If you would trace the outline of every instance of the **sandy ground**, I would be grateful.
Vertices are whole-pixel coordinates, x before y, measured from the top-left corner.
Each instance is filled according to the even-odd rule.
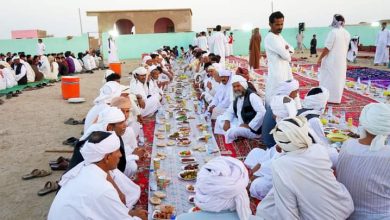
[[[55,83],[53,86],[31,91],[26,91],[18,97],[7,100],[2,97],[5,102],[0,108],[0,213],[0,219],[4,220],[11,219],[20,220],[35,219],[46,219],[47,214],[51,203],[55,195],[54,193],[47,195],[43,197],[37,196],[37,191],[42,188],[47,181],[54,181],[59,179],[62,173],[61,171],[54,171],[52,175],[45,177],[25,181],[21,179],[21,176],[30,172],[36,168],[50,170],[48,161],[54,160],[60,156],[71,157],[71,153],[46,153],[45,150],[73,150],[69,147],[61,144],[66,139],[73,136],[78,138],[83,127],[80,125],[65,125],[63,122],[71,117],[79,120],[83,118],[92,106],[92,101],[98,94],[98,89],[102,86],[103,71],[95,71],[95,74],[80,74],[80,79],[81,96],[86,98],[87,102],[80,104],[68,104],[61,96],[61,83]],[[129,72],[137,66],[137,61],[128,61],[122,67],[122,76],[127,76]],[[127,77],[122,77],[121,83],[128,86],[128,81]]]
[[[21,180],[21,176],[30,172],[35,168],[49,170],[48,161],[53,160],[61,156],[70,157],[72,153],[45,153],[45,150],[72,150],[72,148],[62,145],[62,141],[70,137],[80,137],[82,126],[64,125],[64,121],[71,117],[79,120],[84,118],[98,92],[101,85],[104,71],[97,71],[93,74],[81,74],[81,96],[87,99],[87,102],[80,104],[68,104],[61,96],[61,84],[57,82],[54,86],[32,91],[26,91],[18,97],[7,100],[0,107],[0,189],[0,219],[4,220],[9,219],[46,219],[50,205],[55,195],[54,193],[41,197],[37,196],[37,191],[42,188],[47,181],[58,180],[62,173],[55,170],[51,176],[25,181]],[[138,65],[136,60],[127,61],[123,68],[124,77]],[[356,65],[367,66],[372,66],[372,59],[359,59]],[[303,54],[296,54],[295,57],[308,57],[308,51]],[[127,85],[128,79],[123,77],[121,83]],[[309,62],[316,62],[316,58],[309,58]],[[381,69],[388,69],[384,67],[375,67]]]

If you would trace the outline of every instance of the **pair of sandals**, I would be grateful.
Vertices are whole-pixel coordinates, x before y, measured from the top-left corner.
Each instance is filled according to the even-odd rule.
[[[58,190],[59,188],[58,182],[56,181],[47,181],[43,189],[39,190],[37,194],[40,196],[43,196],[52,192],[54,192]],[[24,180],[30,180],[35,178],[39,178],[48,176],[52,174],[52,172],[44,170],[35,169],[30,173],[22,176],[23,181]]]
[[[74,118],[70,118],[64,122],[64,124],[71,125],[81,125],[85,123],[85,119],[84,119],[80,121],[74,119]]]
[[[61,144],[65,145],[69,145],[74,147],[77,143],[78,141],[78,139],[74,137],[71,137],[69,138],[62,142],[64,143]]]
[[[66,170],[68,169],[69,163],[70,162],[68,158],[65,158],[61,156],[61,158],[60,156],[57,160],[51,161],[49,161],[49,165],[53,171]]]

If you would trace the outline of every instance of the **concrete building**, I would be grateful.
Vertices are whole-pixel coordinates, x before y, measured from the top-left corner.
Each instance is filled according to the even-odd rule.
[[[120,35],[121,34],[138,34],[159,33],[182,32],[188,32],[192,31],[192,13],[191,9],[155,9],[153,10],[132,10],[110,11],[87,11],[87,16],[96,16],[98,21],[98,27],[99,33],[108,32],[114,28],[115,24]]]

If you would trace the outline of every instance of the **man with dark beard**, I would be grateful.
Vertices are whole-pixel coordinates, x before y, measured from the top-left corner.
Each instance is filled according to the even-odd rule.
[[[232,76],[232,84],[234,95],[234,100],[224,114],[218,117],[215,128],[215,134],[224,134],[226,143],[231,143],[239,137],[242,137],[250,139],[259,138],[261,134],[261,128],[263,121],[265,113],[265,108],[262,99],[254,92],[250,89],[248,89],[248,85],[246,79],[238,75]]]

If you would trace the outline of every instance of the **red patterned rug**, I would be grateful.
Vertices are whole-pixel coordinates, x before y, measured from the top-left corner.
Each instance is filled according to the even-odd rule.
[[[139,201],[136,206],[146,210],[148,210],[148,194],[149,184],[148,186],[149,180],[150,157],[146,159],[138,162],[138,171],[135,182],[136,183],[141,187],[141,196]],[[144,147],[151,156],[154,136],[155,124],[155,117],[151,117],[149,118],[144,118],[144,122],[143,127],[145,139],[145,143]]]

